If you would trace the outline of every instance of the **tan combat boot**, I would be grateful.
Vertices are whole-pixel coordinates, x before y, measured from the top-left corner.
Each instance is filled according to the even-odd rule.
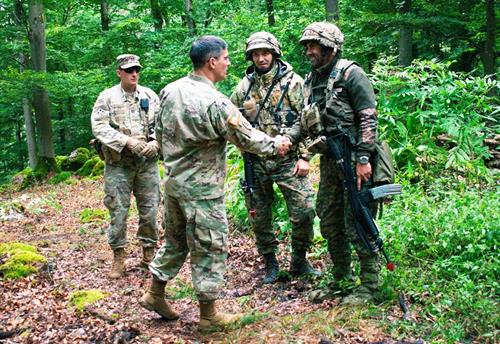
[[[111,270],[109,274],[109,277],[113,279],[117,279],[121,277],[122,277],[125,272],[125,253],[124,248],[119,248],[114,250],[113,251],[113,262]]]
[[[143,257],[141,262],[141,266],[146,269],[148,269],[148,266],[150,262],[154,259],[155,255],[154,247],[143,247],[142,250],[143,253]]]
[[[199,330],[202,332],[224,328],[230,325],[237,323],[244,315],[240,313],[232,314],[220,312],[217,312],[215,306],[215,301],[200,301],[199,305],[200,307],[200,313]]]
[[[174,320],[179,318],[179,314],[169,306],[166,302],[164,297],[165,293],[164,291],[167,282],[162,281],[155,278],[153,278],[150,288],[148,292],[142,296],[139,302],[141,306],[148,310],[156,312],[164,318],[168,320]]]

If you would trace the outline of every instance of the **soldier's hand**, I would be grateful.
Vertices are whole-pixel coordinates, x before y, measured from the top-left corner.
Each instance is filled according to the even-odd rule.
[[[143,140],[138,139],[133,137],[129,137],[127,141],[126,146],[134,155],[140,155],[142,150],[146,147],[147,143]]]
[[[157,141],[149,141],[139,155],[144,156],[149,159],[156,157],[157,153],[158,155],[159,147]]]
[[[372,172],[372,168],[370,163],[364,164],[357,163],[356,166],[356,170],[357,190],[360,191],[361,189],[361,184],[362,182],[366,182],[371,178]]]
[[[309,162],[303,159],[299,159],[296,164],[293,170],[293,174],[299,176],[303,177],[308,175],[310,168]]]
[[[277,155],[282,156],[286,155],[288,153],[292,146],[292,143],[288,137],[279,135],[274,138],[277,140],[278,147],[277,148]]]

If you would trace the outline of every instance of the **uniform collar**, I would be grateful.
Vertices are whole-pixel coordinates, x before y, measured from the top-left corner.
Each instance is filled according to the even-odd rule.
[[[207,78],[203,76],[195,74],[196,73],[190,72],[187,77],[192,80],[199,82],[201,82],[211,87],[212,88],[216,89],[216,88],[213,82]]]
[[[125,101],[129,101],[131,97],[130,95],[132,95],[133,99],[137,100],[138,98],[139,100],[139,89],[137,85],[135,90],[134,93],[128,93],[122,88],[121,83],[119,86],[122,98]]]
[[[261,86],[267,86],[271,84],[273,80],[277,73],[278,67],[278,63],[274,62],[272,67],[267,73],[260,75],[255,71],[254,72],[255,81],[256,85]]]
[[[314,70],[314,73],[321,77],[324,76],[326,76],[330,74],[333,68],[337,62],[339,58],[337,57],[335,57],[331,62],[324,65]]]

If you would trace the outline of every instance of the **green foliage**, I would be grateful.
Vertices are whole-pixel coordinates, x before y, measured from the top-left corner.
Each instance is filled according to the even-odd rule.
[[[98,175],[102,173],[104,169],[104,165],[98,156],[96,156],[85,161],[83,165],[75,173],[81,176],[90,177],[94,176],[95,171]]]
[[[96,302],[109,296],[110,294],[106,292],[100,290],[92,289],[90,290],[82,290],[71,293],[68,300],[68,307],[74,307],[78,312],[82,312],[86,306],[90,305]]]
[[[500,130],[500,124],[496,115],[500,110],[498,103],[490,94],[492,90],[499,89],[499,82],[486,77],[474,77],[467,74],[449,71],[449,63],[439,63],[435,61],[414,61],[411,67],[405,68],[395,67],[391,64],[392,60],[382,59],[374,68],[372,79],[378,92],[379,112],[381,135],[389,142],[402,177],[412,180],[430,179],[446,170],[453,172],[459,172],[468,177],[487,176],[487,172],[484,166],[484,159],[490,156],[483,142],[486,137],[492,136]]]
[[[47,181],[49,182],[47,183],[54,185],[63,182],[67,181],[72,175],[71,172],[65,171],[64,171],[55,175]]]
[[[419,333],[429,333],[432,338],[446,338],[453,342],[493,333],[498,326],[499,312],[498,295],[500,291],[498,279],[500,272],[500,259],[498,255],[500,214],[496,211],[500,206],[500,191],[497,187],[487,188],[439,179],[426,190],[419,186],[405,185],[403,195],[399,197],[386,209],[381,225],[384,230],[388,248],[397,263],[397,269],[395,274],[387,272],[385,278],[390,285],[405,292],[419,306],[423,308],[426,318],[434,319],[434,323],[423,322],[418,327],[404,331]],[[399,323],[392,327],[398,327],[403,325]]]
[[[84,208],[80,213],[80,219],[81,223],[101,223],[106,221],[109,220],[109,214],[107,210],[104,210],[96,208]]]
[[[93,160],[89,149],[83,147],[79,147],[68,156],[66,163],[62,165],[63,170],[68,171],[77,171],[77,174],[84,176],[88,176],[78,173],[79,170],[85,167],[84,165],[90,160]],[[87,172],[87,169],[83,170]],[[90,175],[91,169],[89,173]]]
[[[0,244],[0,261],[5,262],[0,265],[0,272],[3,276],[4,279],[15,279],[25,277],[38,271],[37,263],[46,263],[46,258],[39,254],[35,247],[26,244],[15,242],[7,243]]]
[[[192,300],[197,301],[196,292],[191,283],[184,282],[182,279],[177,278],[175,282],[175,286],[166,286],[166,292],[169,299],[173,300],[177,300],[184,299],[188,298]]]

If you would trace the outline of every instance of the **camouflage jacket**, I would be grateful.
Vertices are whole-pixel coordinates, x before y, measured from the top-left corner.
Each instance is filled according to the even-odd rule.
[[[313,71],[306,78],[304,88],[304,101],[306,106],[313,103],[318,104],[322,123],[328,133],[335,131],[339,126],[350,131],[356,143],[356,157],[368,156],[374,151],[378,125],[375,95],[371,83],[362,69],[353,62],[336,58],[329,64]],[[326,94],[328,82],[332,82],[333,75],[336,68],[340,77],[329,94]],[[340,65],[344,66],[339,69]]]
[[[292,158],[302,158],[309,160],[310,154],[301,143],[302,140],[300,126],[300,115],[303,105],[303,80],[299,75],[292,71],[292,67],[287,63],[277,59],[272,68],[268,73],[261,75],[257,74],[253,65],[248,68],[246,72],[246,76],[241,80],[231,95],[231,100],[238,108],[243,109],[245,102],[250,100],[254,107],[254,111],[243,111],[246,118],[253,123],[254,127],[273,137],[277,135],[284,135],[288,136],[294,145],[288,154],[284,157],[273,157],[273,159],[283,161]],[[276,109],[285,88],[288,83],[288,89],[283,99],[280,109]],[[265,104],[263,103],[268,92],[271,92]],[[258,112],[258,118],[254,123],[256,114]]]
[[[119,84],[101,92],[93,108],[91,119],[92,132],[97,139],[106,146],[117,152],[122,152],[130,136],[143,136],[151,141],[155,139],[154,127],[155,123],[155,113],[158,109],[159,103],[159,99],[155,92],[148,88],[138,85],[134,94],[128,95]],[[141,99],[148,99],[148,105],[147,114],[145,108],[141,109],[140,102]]]
[[[161,104],[156,123],[156,134],[163,153],[165,165],[165,190],[168,195],[188,200],[217,198],[223,196],[226,171],[226,141],[230,141],[240,149],[253,153],[268,155],[275,154],[277,149],[276,140],[253,128],[226,96],[219,92],[211,81],[195,74],[191,74],[168,85],[160,92]]]

